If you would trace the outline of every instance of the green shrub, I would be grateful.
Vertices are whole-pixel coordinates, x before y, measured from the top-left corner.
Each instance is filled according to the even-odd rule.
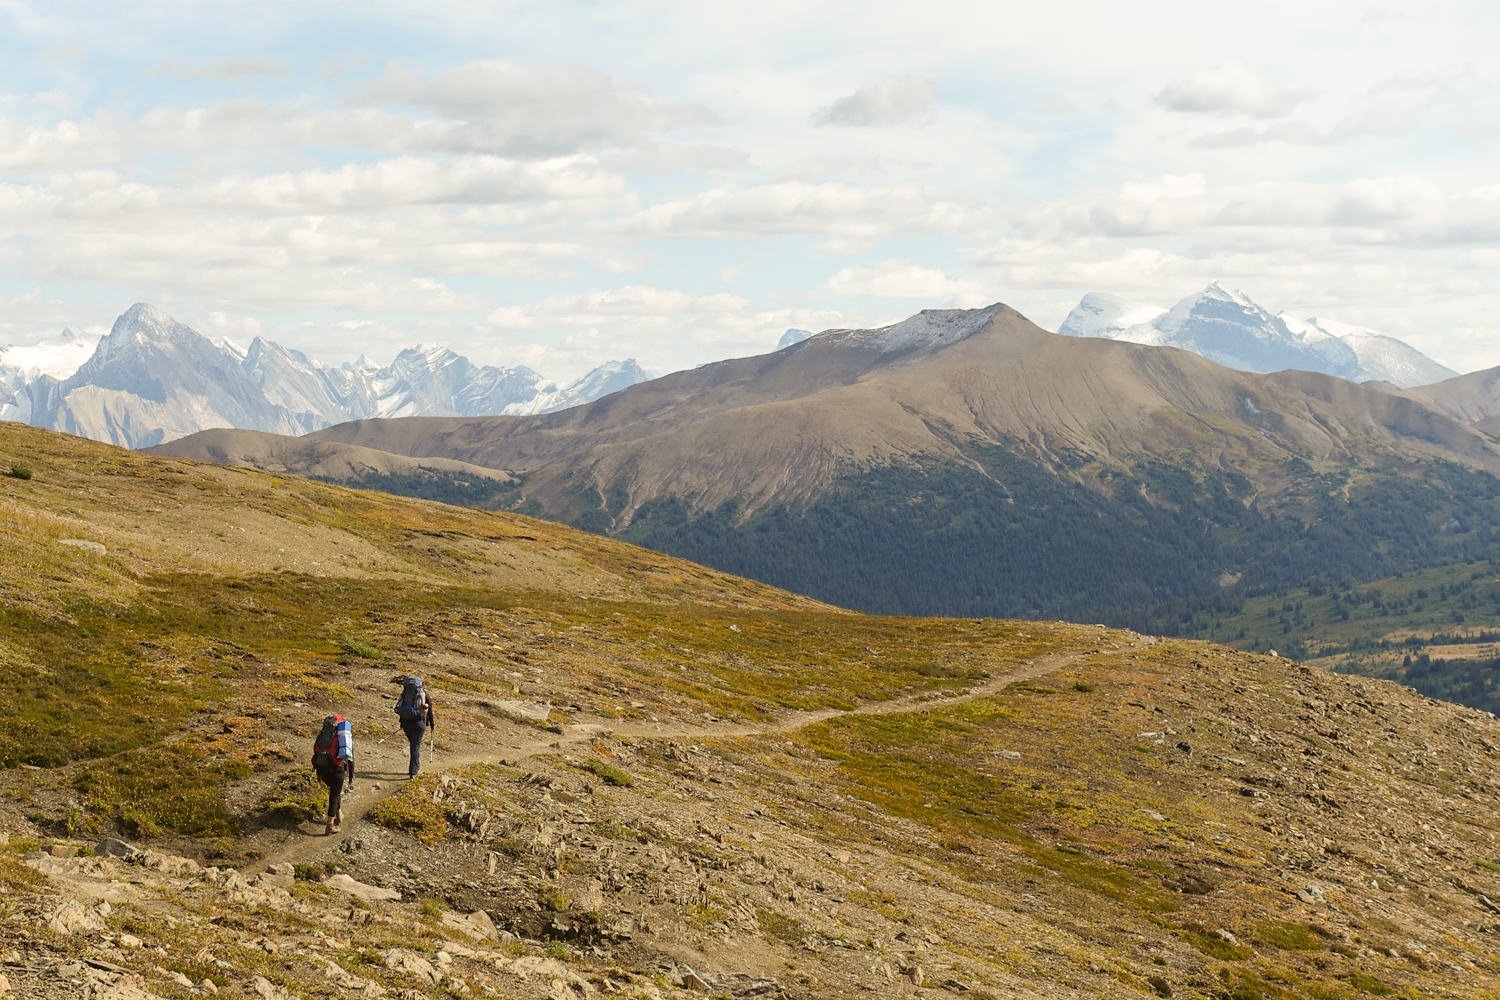
[[[594,775],[603,781],[607,785],[614,787],[631,787],[634,783],[633,777],[626,771],[599,758],[591,758],[581,765],[582,769]]]
[[[432,799],[436,781],[430,778],[417,778],[409,782],[397,793],[375,805],[367,815],[372,821],[388,828],[409,832],[424,844],[440,843],[447,835],[448,827],[446,807]]]
[[[1322,950],[1326,945],[1318,931],[1313,928],[1298,923],[1281,921],[1267,921],[1256,925],[1252,931],[1252,936],[1262,944],[1282,949],[1300,951],[1311,951]]]
[[[11,465],[9,469],[8,475],[12,478],[20,480],[30,480],[34,477],[32,470],[26,467],[18,465]]]
[[[354,637],[345,636],[339,639],[338,644],[342,652],[348,655],[364,659],[377,660],[386,658],[383,650],[371,643]]]
[[[264,816],[271,821],[292,825],[306,821],[316,821],[324,816],[326,805],[326,788],[311,770],[296,769],[282,774],[259,805]]]
[[[47,881],[46,876],[23,863],[8,857],[0,857],[0,890],[4,891],[4,895],[39,890]]]

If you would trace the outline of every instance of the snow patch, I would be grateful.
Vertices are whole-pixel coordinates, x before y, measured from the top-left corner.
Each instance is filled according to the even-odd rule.
[[[985,329],[1006,306],[998,303],[982,309],[968,310],[925,310],[901,322],[877,329],[828,331],[818,336],[832,342],[876,348],[882,354],[905,353],[922,349],[935,350],[961,341]]]

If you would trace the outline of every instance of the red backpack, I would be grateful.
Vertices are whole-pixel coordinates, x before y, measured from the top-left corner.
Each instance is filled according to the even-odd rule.
[[[314,743],[312,761],[314,768],[319,771],[334,771],[340,767],[338,747],[337,725],[344,720],[336,713],[325,718],[322,727]]]

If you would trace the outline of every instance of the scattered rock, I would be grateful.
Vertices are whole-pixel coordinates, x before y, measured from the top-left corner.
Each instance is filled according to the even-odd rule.
[[[1299,899],[1305,903],[1314,904],[1322,904],[1325,900],[1325,892],[1321,887],[1315,884],[1311,884],[1301,889],[1297,890],[1296,894]]]
[[[709,983],[695,972],[690,966],[683,964],[676,967],[672,980],[683,988],[707,993],[710,988]]]
[[[107,554],[107,548],[102,544],[91,540],[72,538],[58,539],[58,544],[84,550],[102,556]]]
[[[544,723],[548,722],[552,708],[549,702],[541,701],[503,700],[492,703],[493,709],[500,714],[519,722],[535,722]]]
[[[251,983],[252,988],[257,996],[265,1000],[293,1000],[286,992],[277,987],[262,976],[255,976]]]
[[[77,845],[65,844],[52,844],[45,849],[51,857],[61,859],[71,859],[78,855],[79,849]]]
[[[452,912],[444,912],[440,918],[441,923],[453,928],[478,941],[489,941],[497,939],[499,933],[492,920],[485,911],[479,910],[465,915]]]
[[[430,985],[438,985],[442,979],[442,974],[434,965],[414,952],[404,949],[394,948],[384,952],[383,963],[386,968],[422,981]]]
[[[322,884],[341,892],[371,902],[399,900],[401,894],[396,890],[369,885],[356,880],[346,874],[340,873],[325,878]]]
[[[109,912],[109,903],[103,903],[93,909],[86,908],[80,901],[70,899],[60,905],[47,916],[46,925],[50,930],[63,935],[96,932],[103,929],[103,919]]]
[[[1216,929],[1215,934],[1219,939],[1231,945],[1238,945],[1238,940],[1237,936],[1227,929],[1221,927]]]
[[[95,853],[100,856],[112,856],[127,862],[133,862],[139,860],[142,852],[137,848],[121,840],[111,837],[106,837],[95,846]]]
[[[191,859],[147,849],[139,852],[140,864],[151,870],[174,876],[186,876],[196,874],[203,869],[197,862]]]
[[[273,872],[269,869],[251,878],[249,885],[261,888],[279,888],[289,892],[295,887],[295,875],[290,872]]]

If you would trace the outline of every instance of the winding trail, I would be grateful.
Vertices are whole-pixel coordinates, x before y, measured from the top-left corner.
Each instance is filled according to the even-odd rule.
[[[1050,653],[990,675],[973,687],[949,694],[923,692],[894,699],[863,704],[851,709],[832,708],[795,712],[768,723],[688,726],[665,723],[620,723],[614,720],[581,721],[569,725],[565,732],[511,745],[490,745],[458,754],[442,754],[440,767],[426,773],[440,773],[478,764],[514,763],[585,744],[597,738],[693,740],[766,736],[791,732],[835,718],[857,716],[878,716],[920,711],[966,703],[1000,693],[1009,686],[1049,674],[1094,655],[1094,651]],[[406,779],[407,747],[400,738],[357,744],[360,775],[354,791],[344,794],[342,835],[363,821],[374,806],[399,791]],[[343,835],[324,836],[321,823],[304,823],[279,847],[242,869],[248,875],[279,863],[302,863],[337,850]],[[1123,650],[1142,650],[1160,642],[1155,637],[1135,635]],[[423,763],[434,763],[435,752],[424,744]]]

